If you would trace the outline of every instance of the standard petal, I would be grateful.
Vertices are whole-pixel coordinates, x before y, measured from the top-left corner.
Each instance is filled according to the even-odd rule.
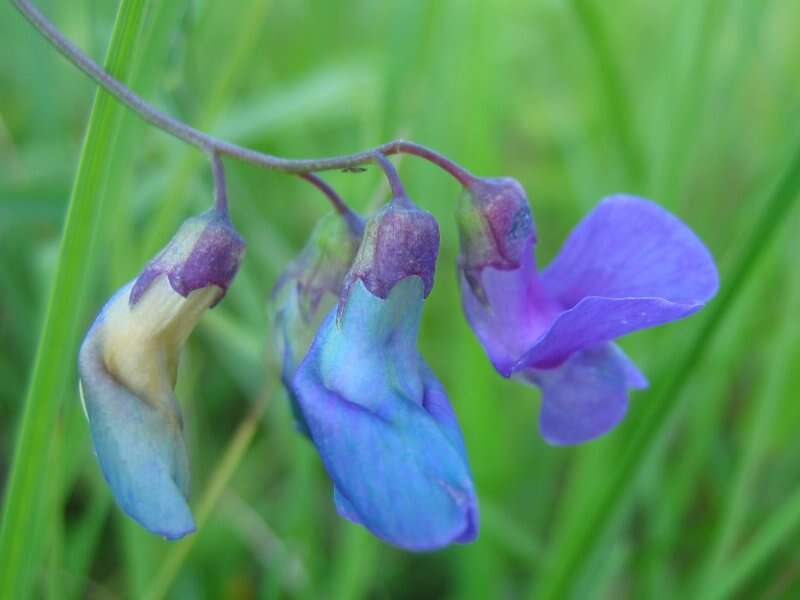
[[[637,330],[660,325],[688,316],[703,307],[718,289],[718,277],[714,261],[702,243],[689,228],[665,210],[647,201],[627,196],[616,196],[605,200],[572,232],[559,255],[541,276],[548,293],[565,308],[513,366],[514,371],[529,368],[552,368],[578,350],[612,340]]]
[[[539,386],[542,392],[542,402],[540,414],[540,431],[544,439],[552,445],[575,445],[594,439],[613,429],[625,416],[628,405],[628,389],[638,389],[646,386],[646,380],[626,355],[613,344],[604,344],[579,351],[555,369],[528,369],[519,373],[523,378]]]
[[[567,310],[586,297],[629,298],[658,298],[668,302],[685,306],[701,306],[716,294],[719,282],[714,260],[700,239],[679,219],[656,204],[636,197],[617,195],[605,199],[573,230],[556,258],[542,274],[542,281],[550,294]]]
[[[461,437],[452,411],[441,387],[416,352],[416,336],[423,293],[422,280],[411,276],[397,284],[385,301],[371,294],[359,280],[354,284],[339,323],[334,310],[327,318],[293,382],[303,415],[335,488],[335,502],[341,515],[368,528],[371,532],[389,542],[410,550],[432,550],[454,542],[468,541],[476,537],[477,513],[474,491]]]
[[[166,407],[152,406],[133,394],[105,371],[101,356],[102,329],[97,322],[90,332],[81,350],[79,361],[82,400],[90,425],[95,451],[103,473],[117,501],[126,513],[148,530],[169,539],[178,539],[195,530],[195,525],[186,500],[189,492],[189,468],[175,399]]]
[[[475,294],[464,273],[460,273],[461,294],[464,311],[468,320],[496,369],[506,377],[511,374],[518,360],[536,341],[547,328],[558,311],[558,307],[541,284],[537,273],[531,239],[527,248],[521,255],[519,268],[511,270],[501,270],[491,267],[484,268],[479,275],[486,301],[482,302]]]

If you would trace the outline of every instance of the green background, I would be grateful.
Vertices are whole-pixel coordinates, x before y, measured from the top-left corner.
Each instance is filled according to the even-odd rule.
[[[462,318],[455,279],[457,183],[412,156],[396,160],[410,195],[440,220],[442,242],[436,286],[425,306],[420,348],[448,390],[464,431],[481,503],[481,537],[473,544],[421,556],[397,551],[334,515],[329,481],[312,447],[293,430],[285,396],[276,383],[276,363],[264,299],[327,206],[315,189],[295,178],[227,160],[232,218],[248,243],[247,260],[223,304],[205,316],[184,353],[178,392],[184,411],[199,532],[181,543],[167,543],[138,528],[115,505],[98,469],[78,399],[75,360],[79,339],[107,297],[140,270],[183,220],[211,203],[211,174],[203,155],[145,124],[103,95],[97,100],[85,138],[95,87],[44,42],[8,3],[0,5],[0,470],[5,499],[0,546],[0,597],[342,598],[779,598],[800,596],[800,438],[800,324],[799,213],[792,208],[800,187],[800,4],[793,0],[669,0],[661,2],[566,0],[324,0],[124,0],[118,3],[75,0],[38,4],[66,35],[95,58],[107,64],[146,98],[194,126],[245,145],[290,158],[350,153],[399,136],[432,146],[480,175],[511,175],[526,185],[538,227],[540,263],[546,265],[574,224],[605,195],[622,191],[652,198],[681,217],[708,244],[720,267],[723,291],[705,310],[685,321],[630,336],[621,343],[652,381],[652,390],[635,393],[625,424],[603,439],[577,448],[549,448],[537,434],[538,391],[498,377]],[[354,206],[366,211],[387,197],[378,172],[326,176]]]

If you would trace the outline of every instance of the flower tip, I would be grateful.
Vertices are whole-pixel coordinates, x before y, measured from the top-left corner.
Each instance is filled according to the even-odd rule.
[[[190,518],[188,523],[184,524],[184,526],[162,532],[161,535],[166,541],[176,541],[181,539],[196,532],[196,526],[193,519]]]
[[[138,473],[125,472],[123,467],[117,465],[109,458],[107,450],[102,451],[98,448],[98,456],[106,478],[118,503],[125,513],[144,528],[152,533],[169,540],[178,540],[196,531],[196,526],[191,510],[183,493],[174,481],[156,472],[148,473],[146,467],[137,469]],[[153,476],[153,480],[147,480],[146,476]]]
[[[458,536],[453,539],[454,543],[464,544],[473,542],[477,539],[479,532],[479,513],[476,500],[473,498],[465,512],[465,519],[466,523],[464,528]]]

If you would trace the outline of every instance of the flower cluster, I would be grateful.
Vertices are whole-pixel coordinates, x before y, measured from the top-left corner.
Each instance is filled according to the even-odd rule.
[[[408,550],[423,551],[474,540],[478,533],[478,503],[462,434],[444,388],[418,351],[417,340],[423,304],[433,288],[439,245],[439,227],[433,216],[417,207],[405,193],[391,164],[379,157],[394,189],[391,201],[364,220],[335,197],[338,213],[323,217],[300,254],[278,279],[270,299],[274,339],[282,362],[281,379],[288,394],[298,431],[313,443],[332,482],[332,497],[337,513],[391,544]],[[541,388],[540,430],[545,440],[554,445],[579,444],[608,432],[626,415],[629,390],[646,387],[646,378],[613,341],[622,335],[689,316],[715,295],[719,281],[712,257],[688,227],[654,203],[625,195],[604,199],[571,233],[558,257],[540,274],[535,263],[536,232],[526,193],[513,178],[481,179],[463,174],[464,193],[456,210],[461,242],[458,270],[464,313],[498,372]],[[173,540],[195,528],[188,504],[189,476],[180,411],[173,391],[180,348],[204,311],[220,301],[239,267],[244,245],[220,207],[187,221],[166,248],[133,280],[112,297],[89,330],[79,356],[81,392],[100,465],[120,506],[146,528]],[[319,188],[334,194],[321,180],[308,176]]]
[[[109,300],[87,333],[79,354],[80,391],[101,469],[122,509],[147,529],[171,539],[181,538],[196,527],[188,504],[189,472],[180,411],[174,392],[180,350],[204,311],[220,301],[238,270],[245,245],[228,218],[223,155],[304,178],[328,196],[338,214],[321,221],[304,250],[280,278],[272,295],[275,340],[282,359],[281,379],[289,395],[298,430],[315,445],[333,484],[333,498],[338,513],[394,545],[411,550],[430,550],[475,539],[478,532],[477,501],[464,442],[446,391],[416,349],[422,305],[433,289],[440,231],[434,217],[413,205],[387,155],[403,153],[425,159],[454,177],[465,189],[456,213],[462,242],[458,268],[464,313],[496,369],[504,377],[514,376],[541,389],[540,431],[554,445],[578,444],[603,435],[620,422],[628,409],[628,390],[646,387],[647,379],[613,342],[618,337],[688,316],[701,308],[718,290],[718,277],[713,258],[690,229],[655,203],[629,196],[607,197],[577,226],[552,264],[539,274],[534,258],[535,228],[525,191],[513,178],[478,178],[438,152],[407,140],[395,140],[369,150],[337,157],[292,160],[259,152],[206,134],[148,104],[70,43],[43,15],[25,1],[14,4],[56,49],[115,97],[153,125],[209,154],[215,186],[215,209],[187,221],[160,254]],[[315,172],[337,169],[357,172],[366,161],[381,165],[393,191],[391,202],[363,222]]]

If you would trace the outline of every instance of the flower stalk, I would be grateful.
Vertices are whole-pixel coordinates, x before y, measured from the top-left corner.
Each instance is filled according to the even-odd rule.
[[[434,150],[409,141],[395,140],[365,151],[339,156],[305,159],[289,159],[264,153],[217,138],[195,128],[171,116],[155,107],[111,75],[69,40],[28,0],[10,0],[13,4],[34,27],[41,34],[66,58],[91,79],[150,124],[199,149],[214,156],[226,155],[268,169],[288,173],[301,174],[340,169],[349,169],[375,161],[375,154],[386,155],[404,153],[422,158],[441,168],[465,185],[474,178],[468,171]]]
[[[228,210],[227,191],[227,187],[223,163],[219,153],[212,153],[211,158],[212,171],[214,182],[214,190],[215,206],[218,211],[223,214],[227,214]]]

